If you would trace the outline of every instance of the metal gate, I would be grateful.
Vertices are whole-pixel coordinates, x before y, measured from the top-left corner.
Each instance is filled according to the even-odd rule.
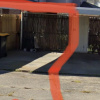
[[[23,48],[29,48],[27,49],[34,48],[39,48],[37,49],[42,50],[59,51],[63,51],[67,45],[68,43],[68,36],[69,26],[69,22],[67,14],[59,14],[43,13],[36,14],[32,13],[24,13],[23,18],[23,22],[24,20],[23,25]]]

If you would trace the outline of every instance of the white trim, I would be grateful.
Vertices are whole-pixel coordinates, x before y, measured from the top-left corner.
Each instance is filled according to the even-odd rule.
[[[95,15],[100,16],[100,8],[92,8],[80,7],[76,7],[76,8],[79,12],[80,15]]]

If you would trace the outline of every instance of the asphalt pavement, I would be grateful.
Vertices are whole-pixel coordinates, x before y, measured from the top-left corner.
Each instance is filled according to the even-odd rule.
[[[41,74],[39,73],[48,74],[49,69],[53,64],[61,55],[63,53],[57,52],[32,52],[16,51],[10,51],[12,52],[8,52],[8,56],[0,59],[0,70],[4,70],[23,72],[27,72],[36,73]],[[62,67],[61,71],[59,72],[61,76],[62,75],[73,75],[90,76],[100,76],[100,55],[94,54],[75,53]]]

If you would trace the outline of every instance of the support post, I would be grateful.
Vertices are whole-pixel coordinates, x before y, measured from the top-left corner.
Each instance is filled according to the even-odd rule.
[[[21,30],[20,35],[20,49],[22,49],[22,40],[23,36],[22,38],[23,34],[23,11],[21,11],[21,28],[20,32]]]

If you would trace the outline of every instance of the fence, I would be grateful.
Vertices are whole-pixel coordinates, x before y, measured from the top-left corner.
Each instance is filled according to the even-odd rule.
[[[23,47],[24,49],[25,45],[28,45],[29,47],[30,49],[30,47],[35,48],[33,47],[38,48],[42,50],[47,50],[60,51],[64,50],[68,43],[68,34],[69,28],[68,17],[67,15],[59,14],[61,15],[57,14],[51,14],[47,13],[43,14],[25,13],[24,15],[23,34]],[[30,39],[30,42],[29,41]],[[30,46],[29,45],[30,43]]]
[[[20,43],[16,42],[18,41],[17,34],[17,33],[20,29],[20,15],[8,14],[4,14],[0,16],[0,32],[3,33],[8,33],[9,35],[7,39],[7,50],[11,50],[17,48],[16,46]]]
[[[98,17],[90,17],[90,23],[89,27],[90,25],[89,30],[89,47],[92,52],[93,53],[97,52],[100,53],[100,18]]]

